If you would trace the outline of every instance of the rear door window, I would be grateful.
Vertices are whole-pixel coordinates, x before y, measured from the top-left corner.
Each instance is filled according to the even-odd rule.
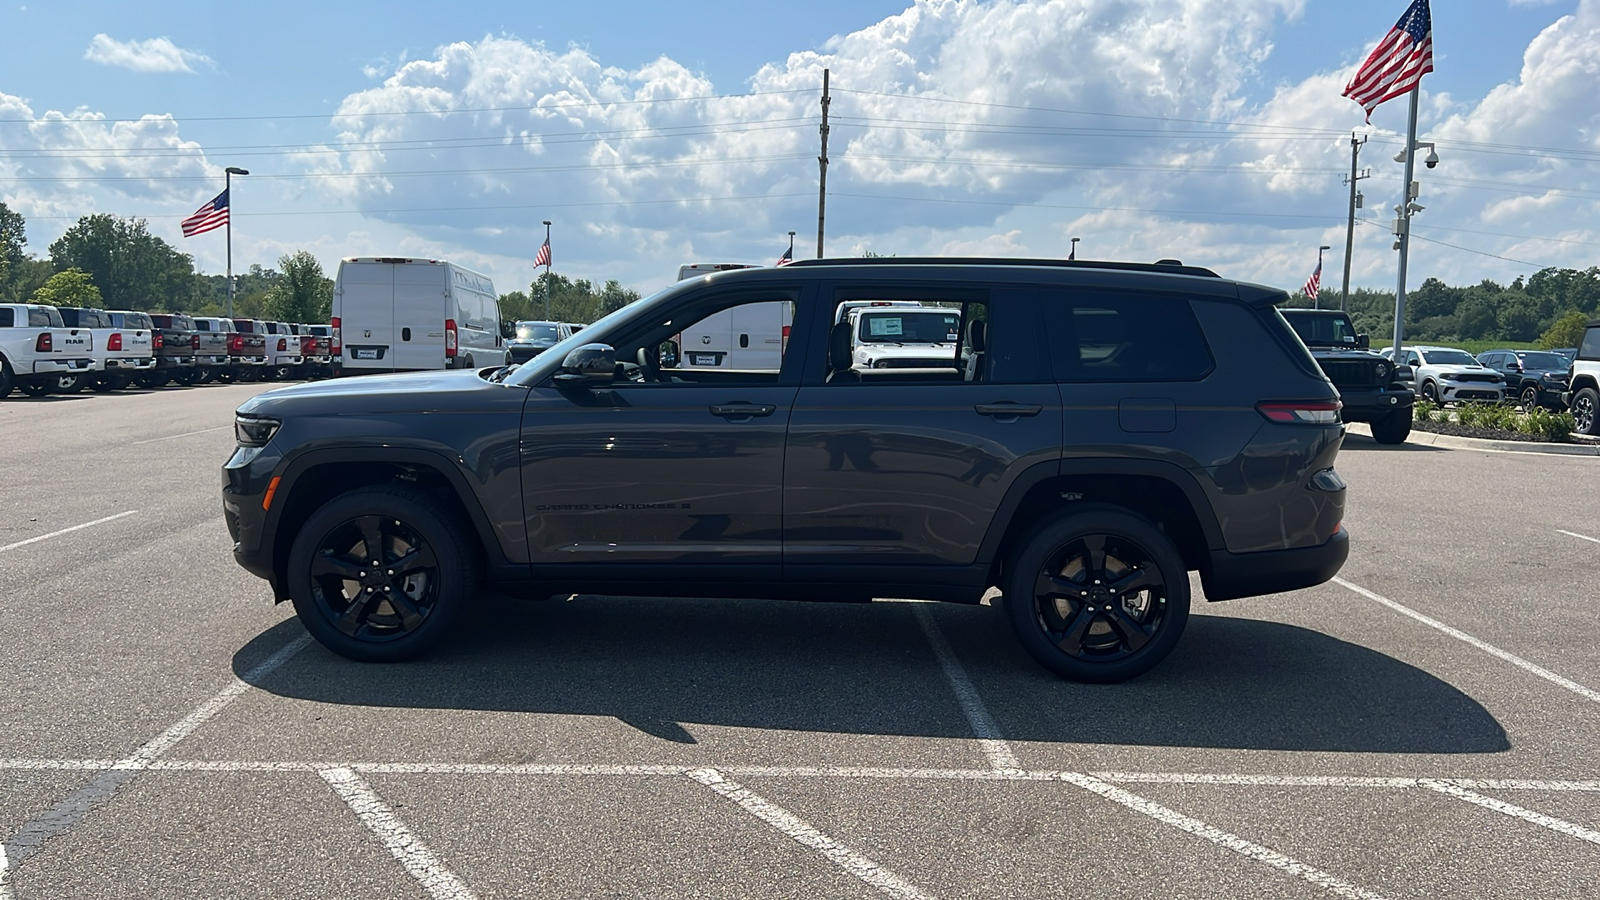
[[[1202,379],[1213,369],[1214,360],[1187,298],[1159,293],[1103,291],[1045,291],[1043,298],[1046,328],[1057,381],[1075,382],[1193,381]]]

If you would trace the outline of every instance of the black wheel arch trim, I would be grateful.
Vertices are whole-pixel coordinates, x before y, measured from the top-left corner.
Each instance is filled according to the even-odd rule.
[[[980,548],[977,563],[986,566],[992,565],[996,559],[1015,515],[1026,497],[1037,486],[1050,479],[1063,476],[1125,475],[1149,477],[1165,481],[1180,490],[1188,501],[1204,536],[1208,549],[1214,551],[1225,546],[1222,531],[1208,499],[1192,473],[1177,464],[1156,460],[1127,459],[1094,457],[1057,460],[1035,464],[1018,475],[992,519]]]
[[[287,558],[289,547],[279,547],[277,539],[282,514],[294,492],[294,487],[307,472],[324,465],[341,463],[396,464],[420,466],[437,472],[447,481],[467,513],[484,553],[487,571],[492,580],[495,573],[526,572],[527,564],[516,564],[508,560],[476,493],[468,480],[445,455],[429,449],[394,447],[375,448],[369,447],[322,447],[304,451],[282,461],[272,474],[280,480],[275,496],[283,499],[268,510],[263,523],[260,556],[271,560],[275,577],[271,580],[279,600],[288,599],[278,571]]]

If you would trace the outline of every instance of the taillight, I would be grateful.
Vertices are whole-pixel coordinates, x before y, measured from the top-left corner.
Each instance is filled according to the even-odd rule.
[[[457,354],[458,342],[457,327],[454,319],[445,319],[445,353],[446,357],[455,357]]]
[[[107,351],[121,351],[123,348],[123,342],[121,333],[114,333],[108,338]]]
[[[200,349],[200,339],[197,333],[196,334],[191,335],[191,346],[192,350],[197,351]]]
[[[278,345],[277,350],[280,352],[287,352],[287,342],[286,338],[279,337]]]
[[[242,335],[238,334],[233,334],[229,339],[228,346],[231,353],[242,353],[244,346],[244,339]]]
[[[36,343],[35,351],[39,353],[49,353],[53,351],[53,337],[51,333],[47,332],[39,333]]]
[[[332,355],[342,355],[341,318],[337,317],[333,317],[330,321],[331,337],[331,346],[330,351]]]
[[[152,334],[152,350],[159,350],[164,348],[164,336],[160,334]]]
[[[1256,408],[1269,421],[1288,424],[1313,424],[1318,425],[1335,424],[1339,423],[1339,411],[1343,405],[1340,401],[1279,401],[1258,403]]]

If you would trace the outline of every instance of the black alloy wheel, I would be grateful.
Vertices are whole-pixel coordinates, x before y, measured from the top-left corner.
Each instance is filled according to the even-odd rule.
[[[332,651],[355,660],[385,662],[413,658],[438,643],[474,592],[475,578],[469,562],[473,558],[458,536],[465,525],[423,493],[400,487],[363,488],[337,497],[312,514],[299,531],[289,561],[290,590],[297,613],[312,635]]]
[[[1600,435],[1600,418],[1597,418],[1597,407],[1600,407],[1600,392],[1592,387],[1584,387],[1577,392],[1572,401],[1571,411],[1574,417],[1576,429],[1580,433],[1590,435]]]
[[[1519,402],[1525,412],[1531,411],[1540,405],[1540,401],[1539,390],[1537,386],[1530,384],[1523,389],[1520,395]]]
[[[1422,390],[1423,398],[1437,406],[1443,406],[1443,402],[1436,386],[1432,381],[1424,383]]]
[[[1042,666],[1075,681],[1110,683],[1136,677],[1158,664],[1174,648],[1186,625],[1190,600],[1187,572],[1173,543],[1148,521],[1114,507],[1088,507],[1041,527],[1008,567],[1004,599],[1011,623],[1024,647]]]

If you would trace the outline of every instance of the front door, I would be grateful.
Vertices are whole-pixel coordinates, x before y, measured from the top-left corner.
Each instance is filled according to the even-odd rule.
[[[765,369],[704,369],[683,365],[686,347],[662,354],[663,346],[692,324],[747,304],[798,301],[797,289],[778,287],[732,293],[710,289],[684,299],[690,307],[648,322],[629,325],[624,333],[595,335],[617,351],[619,378],[612,386],[596,389],[534,388],[524,411],[521,448],[525,516],[533,564],[591,564],[593,577],[627,579],[643,565],[742,564],[776,568],[781,561],[782,489],[786,433],[799,379],[799,365],[776,355]]]

